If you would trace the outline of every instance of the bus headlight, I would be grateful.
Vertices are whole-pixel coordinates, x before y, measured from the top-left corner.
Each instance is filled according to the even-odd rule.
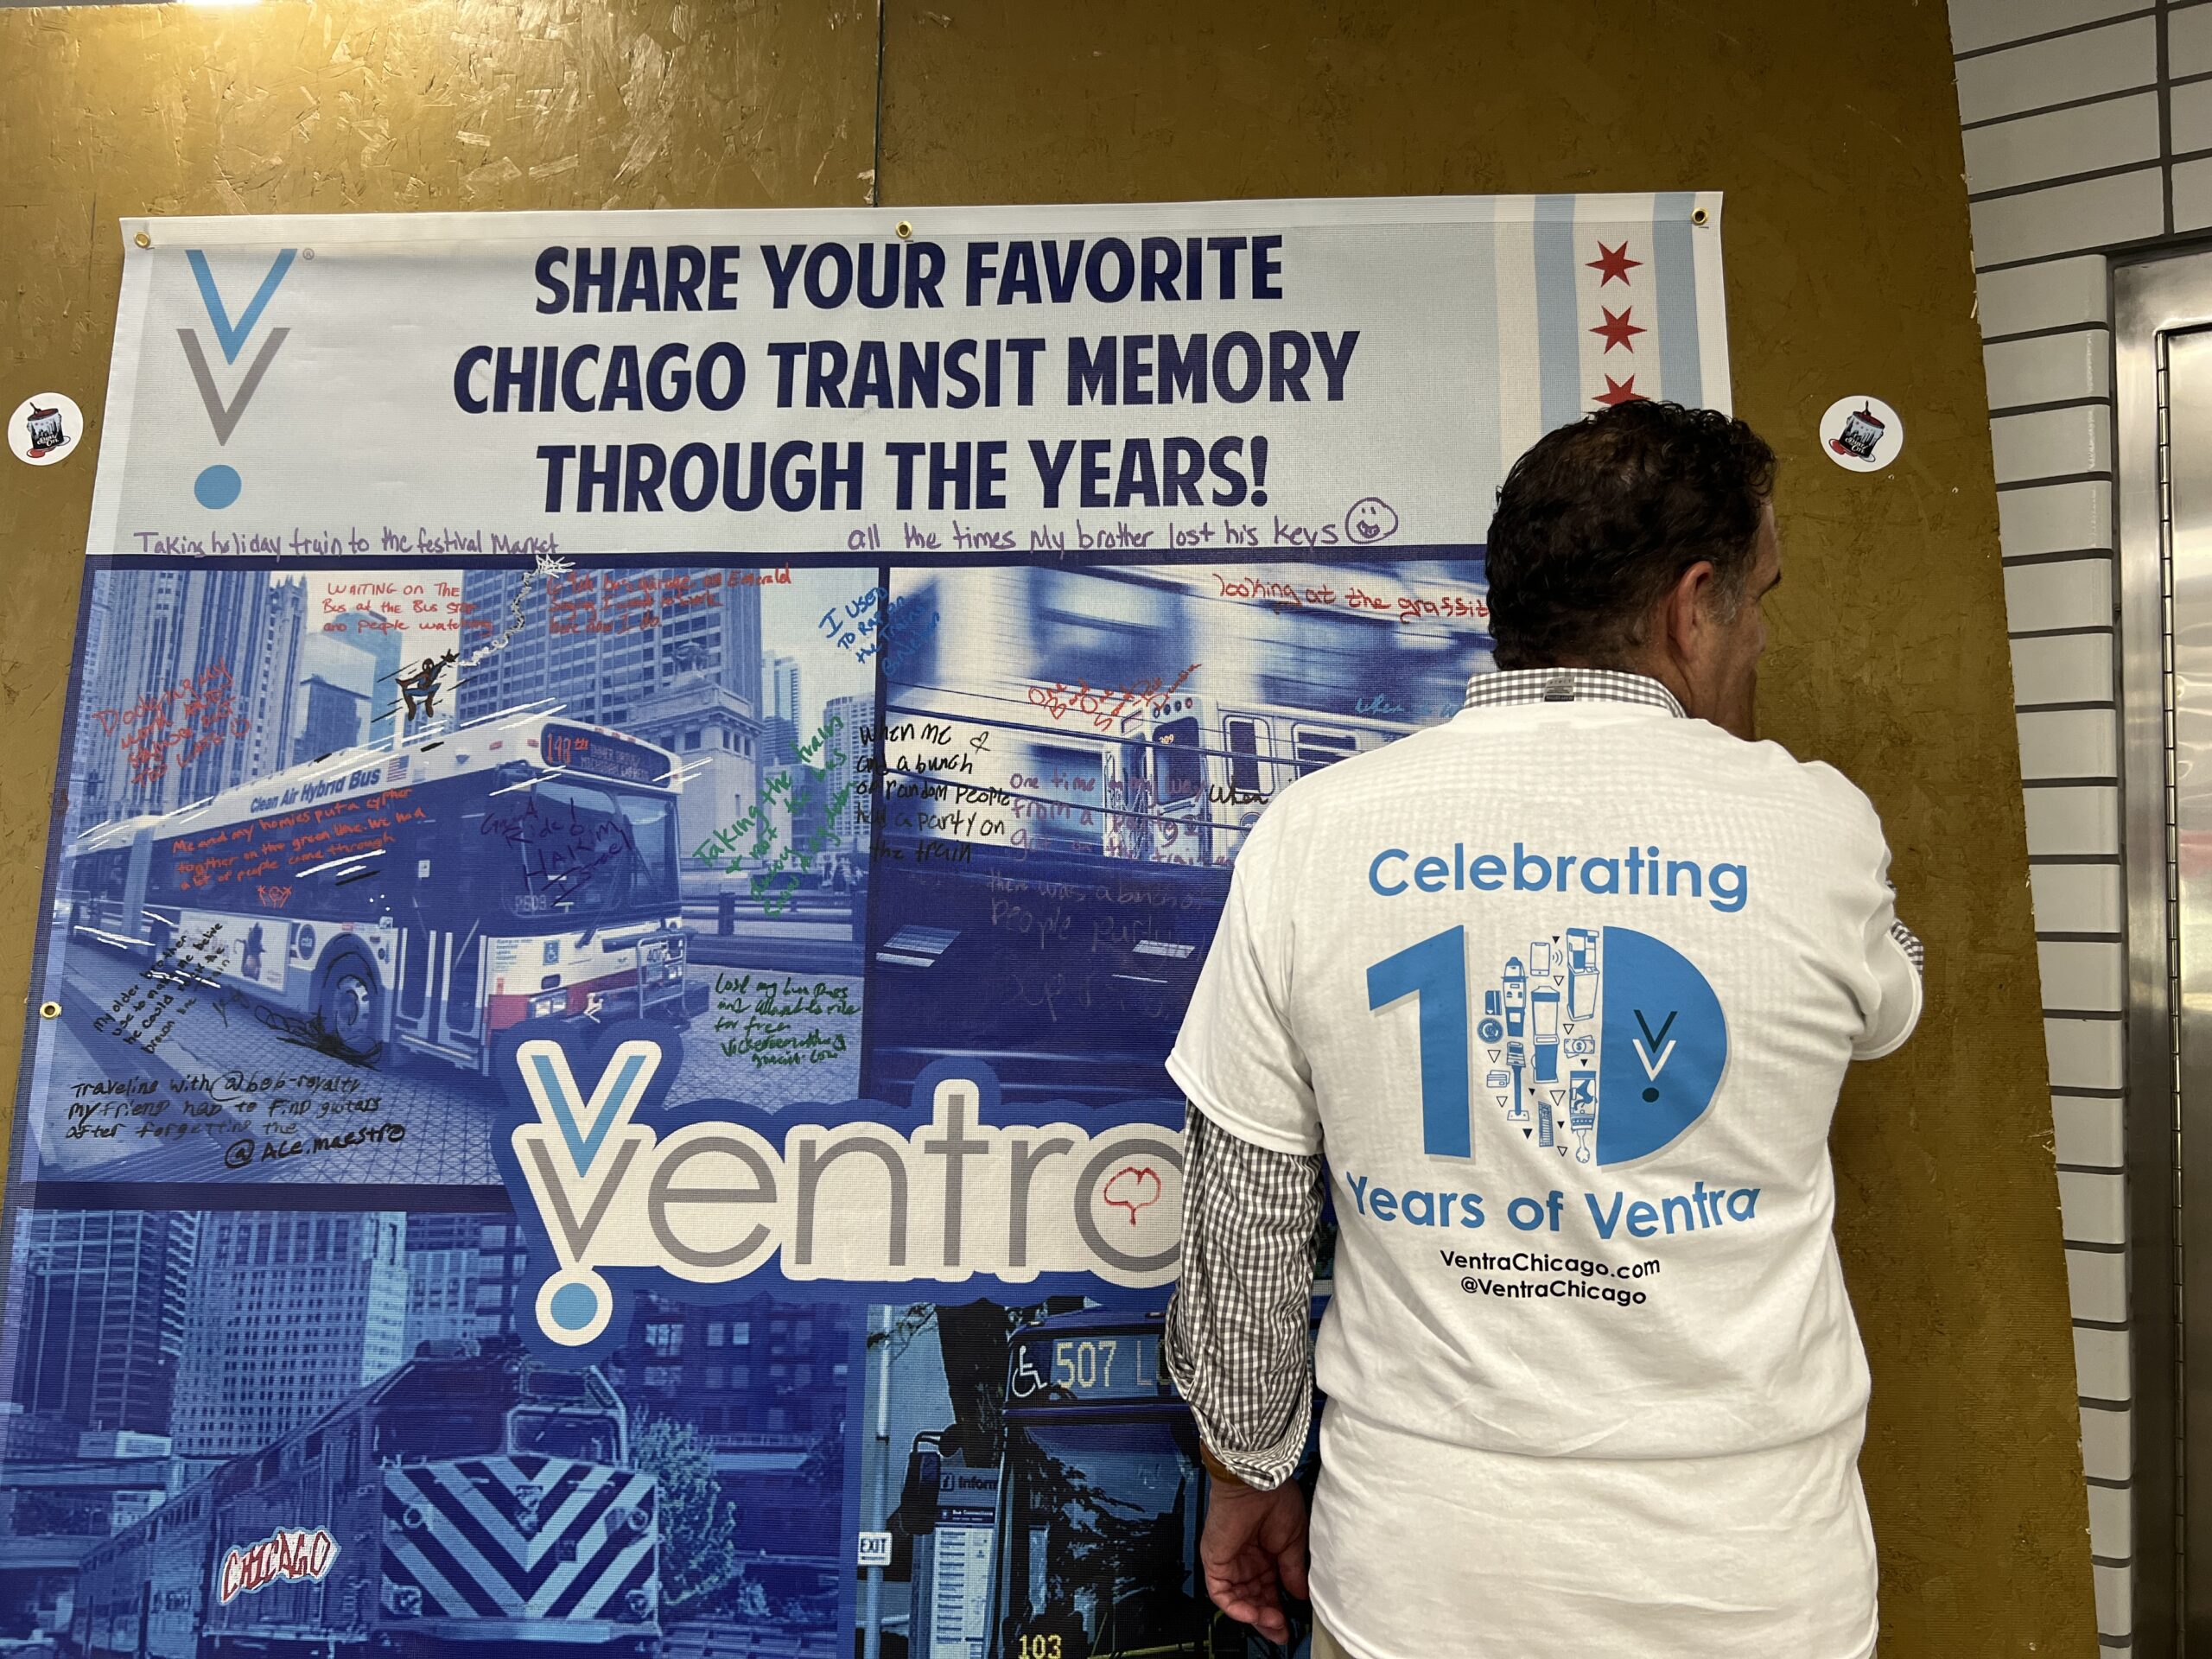
[[[654,1600],[652,1590],[645,1586],[636,1586],[626,1592],[624,1599],[624,1608],[629,1618],[642,1621],[651,1617],[653,1611]]]
[[[529,1016],[533,1019],[556,1018],[566,1014],[568,1007],[568,995],[566,990],[556,990],[532,997],[529,1004]]]
[[[388,1610],[397,1616],[405,1618],[419,1617],[423,1610],[423,1592],[419,1586],[410,1585],[393,1585],[388,1583],[385,1586],[385,1600]]]

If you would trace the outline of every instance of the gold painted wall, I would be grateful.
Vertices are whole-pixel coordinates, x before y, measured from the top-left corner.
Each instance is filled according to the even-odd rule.
[[[1844,1255],[1876,1376],[1865,1474],[1882,1550],[1886,1656],[2093,1651],[2086,1519],[1986,419],[1946,17],[1941,3],[1810,7],[1756,0],[1406,0],[1398,4],[1170,0],[890,0],[881,34],[881,199],[889,204],[1704,188],[1728,193],[1724,232],[1737,408],[1780,449],[1786,570],[1762,708],[1768,732],[1867,787],[1890,826],[1902,910],[1930,945],[1928,1013],[1901,1057],[1856,1071],[1835,1133]],[[855,204],[867,201],[879,107],[877,16],[865,0],[785,5],[671,0],[276,0],[244,12],[162,7],[0,11],[0,290],[10,297],[0,403],[50,388],[77,397],[97,429],[120,260],[114,221],[124,213]],[[0,1067],[15,1067],[93,464],[91,446],[63,467],[0,475]],[[1896,405],[1908,426],[1904,458],[1873,477],[1847,475],[1819,457],[1813,423],[1833,397],[1867,391]]]

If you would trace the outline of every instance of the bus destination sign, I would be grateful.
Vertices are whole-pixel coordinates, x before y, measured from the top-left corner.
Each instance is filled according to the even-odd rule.
[[[543,730],[541,753],[548,765],[558,769],[639,785],[665,786],[669,775],[668,760],[662,752],[644,743],[558,722],[547,724]]]
[[[1015,1405],[1074,1401],[1156,1400],[1172,1391],[1160,1370],[1158,1334],[1135,1332],[1040,1338],[1022,1344],[1016,1351],[1009,1375],[1009,1403]]]

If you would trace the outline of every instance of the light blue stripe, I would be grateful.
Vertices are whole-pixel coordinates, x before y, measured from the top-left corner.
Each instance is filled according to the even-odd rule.
[[[1538,196],[1533,227],[1541,419],[1546,432],[1576,421],[1584,412],[1580,363],[1580,344],[1574,243],[1574,197],[1571,195]]]
[[[1480,480],[1472,499],[1482,504],[1491,503],[1502,480],[1501,460],[1503,396],[1498,356],[1497,287],[1497,254],[1493,200],[1483,197],[1470,202],[1471,220],[1456,228],[1465,238],[1467,251],[1466,319],[1468,343],[1475,359],[1470,365],[1470,383],[1476,391],[1465,434],[1454,440],[1454,448],[1473,458]],[[1470,540],[1481,537],[1487,525],[1486,507],[1480,509]]]
[[[1692,408],[1703,404],[1696,284],[1696,232],[1690,221],[1695,199],[1693,192],[1670,192],[1658,194],[1653,232],[1654,261],[1657,287],[1656,320],[1658,331],[1662,392],[1668,400]]]

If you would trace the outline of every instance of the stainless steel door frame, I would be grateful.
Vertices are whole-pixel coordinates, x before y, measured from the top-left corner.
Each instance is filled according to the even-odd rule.
[[[2212,327],[2212,252],[2195,251],[2115,267],[2113,273],[2119,541],[2115,585],[2127,973],[2124,1111],[2133,1403],[2133,1643],[2147,1659],[2212,1651],[2212,1544],[2185,1554],[2185,1496],[2196,1492],[2206,1535],[2212,1538],[2212,1160],[2190,1179],[2183,1145],[2212,1149],[2212,1003],[2183,996],[2181,904],[2185,896],[2177,883],[2175,734],[2180,724],[2212,737],[2212,658],[2174,673],[2167,367],[2171,338]],[[2212,544],[2193,533],[2189,560],[2212,573]],[[2199,811],[2212,811],[2212,768],[2192,785]],[[2200,949],[2189,966],[2199,992],[2212,983]],[[2207,428],[2205,464],[2212,470],[2212,427]],[[2184,1083],[2181,1057],[2195,1058]]]

